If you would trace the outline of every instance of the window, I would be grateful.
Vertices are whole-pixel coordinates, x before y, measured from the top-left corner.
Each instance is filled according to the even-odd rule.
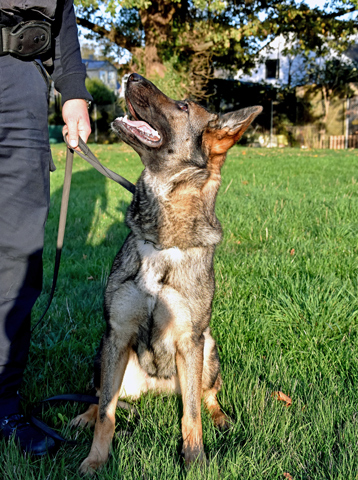
[[[106,85],[107,85],[108,81],[108,75],[106,71],[101,70],[99,73],[99,77],[102,82]]]
[[[117,81],[117,72],[115,71],[110,71],[108,74],[108,78],[109,86],[113,89],[117,88],[116,87]]]
[[[278,79],[279,77],[279,60],[277,59],[269,59],[265,61],[266,71],[266,79]]]

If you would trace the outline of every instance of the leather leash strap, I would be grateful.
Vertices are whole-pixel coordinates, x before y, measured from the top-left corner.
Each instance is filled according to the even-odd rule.
[[[72,445],[76,445],[79,443],[75,440],[69,440],[61,436],[44,422],[37,417],[45,405],[49,405],[60,402],[74,402],[90,404],[99,404],[99,397],[85,394],[60,394],[46,399],[42,401],[32,410],[30,418],[31,422],[40,429],[48,436],[52,437],[56,441]],[[127,410],[129,413],[127,424],[134,416],[138,421],[139,413],[135,406],[119,400],[117,403],[117,408],[121,408]],[[127,434],[131,432],[126,431],[121,433]]]
[[[78,155],[89,163],[98,171],[105,176],[116,182],[126,189],[131,193],[134,194],[136,186],[123,177],[104,166],[92,152],[83,140],[80,137],[78,146],[79,146],[82,152],[75,151]],[[65,137],[65,141],[69,149],[70,148]]]
[[[56,255],[53,280],[50,296],[47,306],[43,314],[32,330],[32,333],[45,316],[51,304],[56,286],[64,238],[67,214],[72,174],[74,150],[69,147],[65,135],[64,139],[67,145],[66,163],[59,224],[56,251]],[[64,394],[54,396],[44,400],[31,412],[31,422],[56,441],[74,445],[79,443],[74,440],[68,440],[64,438],[42,421],[37,418],[44,405],[64,401],[68,402],[72,401],[91,404],[98,404],[99,397],[81,394]],[[101,164],[101,163],[84,142],[79,137],[79,145],[81,152],[75,150],[78,155],[92,165],[99,172],[118,183],[129,191],[134,195],[135,190],[135,186],[130,182]],[[128,409],[138,417],[138,413],[135,407],[129,405],[124,402],[118,401],[117,407]]]
[[[31,334],[34,331],[44,318],[51,304],[54,294],[56,286],[60,263],[65,231],[69,198],[72,174],[74,151],[82,158],[92,165],[97,171],[124,187],[131,193],[134,194],[136,186],[123,177],[104,166],[92,152],[83,140],[79,136],[79,143],[78,145],[81,151],[71,149],[67,141],[67,133],[64,137],[67,147],[66,162],[64,182],[61,205],[59,224],[57,241],[55,262],[53,280],[49,300],[44,312],[41,317],[32,329]]]
[[[32,410],[30,418],[32,423],[44,432],[48,436],[52,437],[54,440],[65,443],[70,444],[76,445],[79,443],[75,440],[67,440],[52,429],[44,422],[36,417],[40,412],[45,404],[51,404],[59,402],[68,402],[72,401],[77,402],[91,404],[99,404],[99,398],[95,396],[86,395],[82,394],[64,394],[62,395],[57,395],[46,399],[40,402],[40,404]]]

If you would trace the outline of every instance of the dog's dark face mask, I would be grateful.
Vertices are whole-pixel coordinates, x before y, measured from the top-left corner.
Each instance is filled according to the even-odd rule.
[[[224,153],[239,139],[251,122],[261,111],[262,107],[254,107],[229,114],[221,116],[211,113],[194,102],[188,101],[176,101],[169,98],[150,82],[137,74],[132,74],[128,79],[126,93],[126,101],[132,120],[126,116],[115,120],[112,125],[114,131],[139,154],[144,165],[150,169],[157,172],[164,168],[175,171],[178,167],[183,168],[183,164],[205,168],[210,160],[211,152]]]

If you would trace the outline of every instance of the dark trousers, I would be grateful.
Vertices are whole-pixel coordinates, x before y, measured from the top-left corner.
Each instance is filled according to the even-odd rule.
[[[45,223],[47,218],[49,205],[49,164],[51,156],[48,137],[48,85],[39,65],[31,61],[25,62],[7,55],[0,57],[0,417],[18,412],[19,408],[18,392],[27,360],[30,341],[30,320],[31,310],[42,289],[42,255]]]

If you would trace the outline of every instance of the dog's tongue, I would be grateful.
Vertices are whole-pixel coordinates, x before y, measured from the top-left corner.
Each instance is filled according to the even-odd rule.
[[[143,121],[137,121],[129,120],[127,116],[128,115],[125,115],[122,120],[125,123],[137,129],[143,133],[143,134],[148,135],[151,137],[156,137],[159,141],[160,137],[157,131],[152,128],[149,124]]]

